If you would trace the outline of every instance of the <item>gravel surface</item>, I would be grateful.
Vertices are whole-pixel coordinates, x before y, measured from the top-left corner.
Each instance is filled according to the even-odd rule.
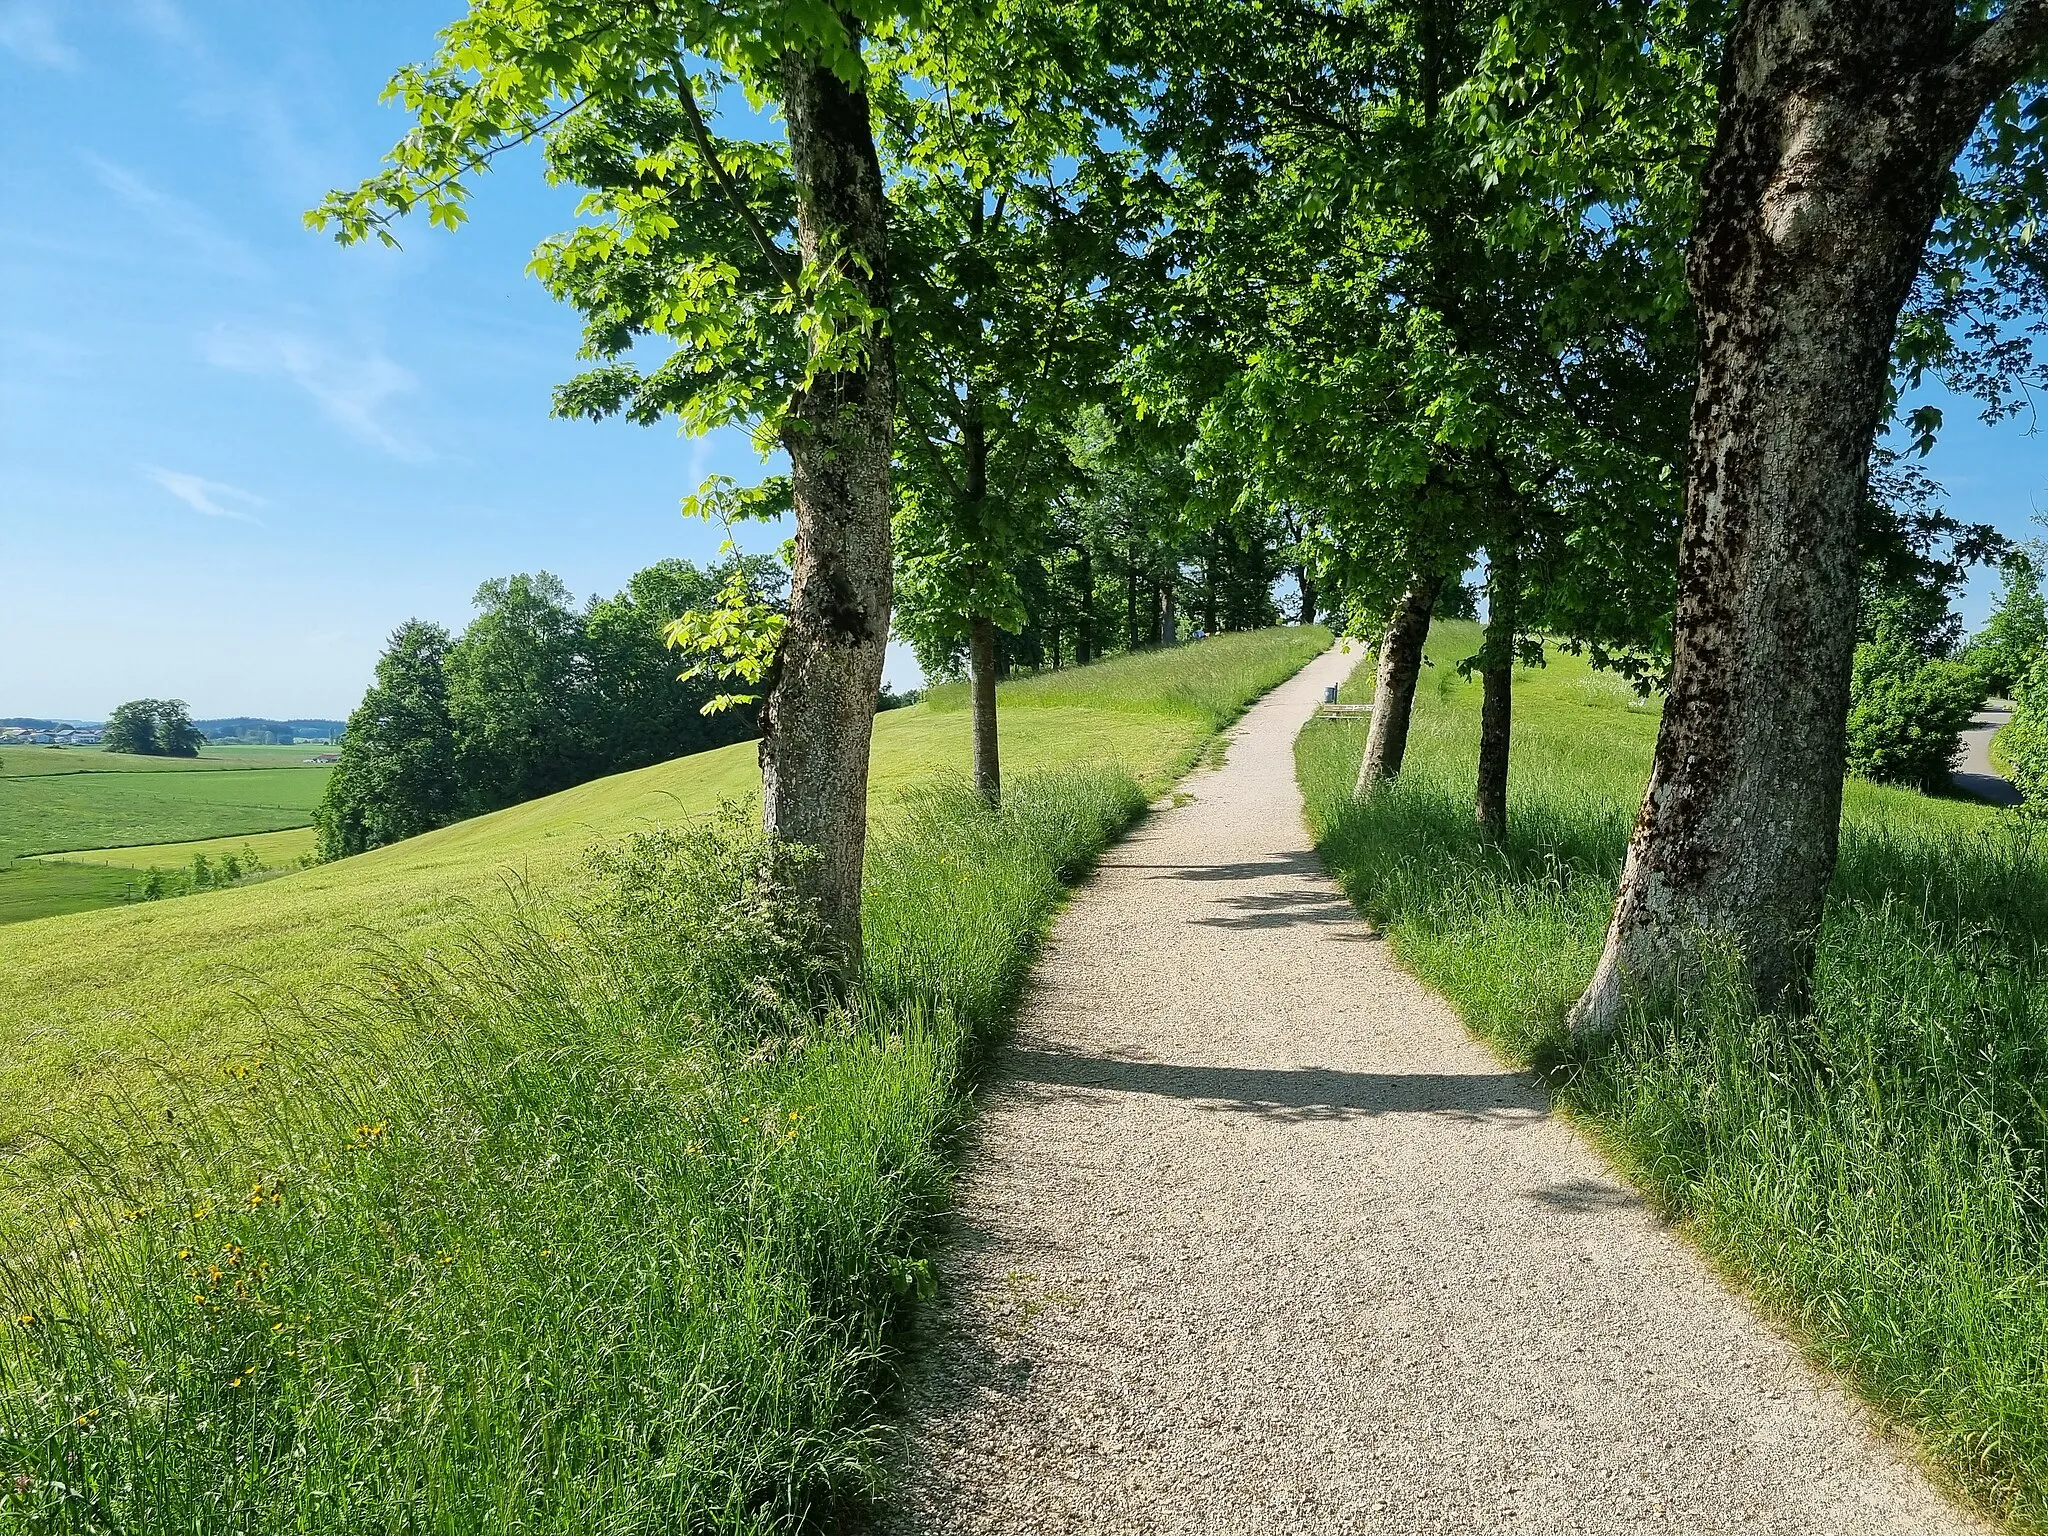
[[[1981,1530],[1946,1504],[1843,1392],[1813,1371],[1615,1178],[1523,1073],[1505,1070],[1437,998],[1399,968],[1322,871],[1301,821],[1290,738],[1353,659],[1332,651],[1262,702],[1241,722],[1225,765],[1186,782],[1192,800],[1153,816],[1109,855],[1061,919],[1012,1044],[995,1063],[938,1298],[925,1312],[909,1373],[910,1423],[889,1531],[906,1532],[1772,1532],[1939,1533]]]
[[[2018,804],[2022,798],[2018,790],[1993,765],[1989,752],[1991,738],[2012,716],[2009,708],[1987,708],[1977,712],[1961,737],[1962,751],[1951,781],[1962,791],[1999,805]]]

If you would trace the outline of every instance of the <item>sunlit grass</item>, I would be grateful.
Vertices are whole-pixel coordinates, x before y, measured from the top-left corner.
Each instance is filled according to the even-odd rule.
[[[1795,1024],[1753,1017],[1731,986],[1703,985],[1674,1018],[1636,1017],[1609,1046],[1587,1054],[1563,1038],[1562,1017],[1593,971],[1654,739],[1655,715],[1568,659],[1518,680],[1508,846],[1483,846],[1471,818],[1477,686],[1457,680],[1449,664],[1478,646],[1469,626],[1439,626],[1401,781],[1362,805],[1350,801],[1363,730],[1323,723],[1303,734],[1297,758],[1320,848],[1357,903],[1388,935],[1398,955],[1511,1057],[1543,1067],[1557,1092],[1707,1248],[1799,1327],[1814,1349],[1917,1430],[1950,1475],[2027,1528],[2048,1528],[2048,963],[2048,849],[2018,820],[1973,804],[1851,782],[1840,864],[1821,935],[1814,1015]]]
[[[1001,709],[1081,708],[1184,716],[1214,731],[1229,723],[1244,706],[1243,680],[1249,671],[1267,680],[1267,686],[1289,675],[1330,643],[1330,633],[1319,625],[1218,636],[1194,644],[1137,651],[1085,666],[1043,672],[1005,684],[1000,694]],[[957,682],[930,689],[925,702],[934,712],[956,712],[967,708],[967,684]]]
[[[849,999],[838,1000],[806,957],[805,915],[758,880],[765,859],[748,809],[681,817],[622,838],[555,818],[573,848],[517,899],[465,906],[430,934],[352,935],[354,991],[265,996],[205,1075],[186,1061],[111,1078],[113,1109],[72,1115],[63,1139],[83,1178],[40,1196],[44,1240],[13,1247],[0,1271],[0,1531],[765,1532],[835,1527],[875,1491],[896,1319],[932,1282],[927,1253],[980,1052],[1001,1030],[1064,890],[1206,736],[1179,714],[1049,708],[1000,811],[986,810],[938,759],[879,816],[867,870],[867,970]],[[1290,636],[1239,668],[1237,705],[1276,680]],[[929,745],[930,714],[895,729]],[[468,848],[479,863],[507,845],[485,837]],[[1137,749],[1135,766],[1104,751],[1118,740]],[[1103,721],[1166,724],[1123,736]],[[234,892],[184,903],[195,914]]]

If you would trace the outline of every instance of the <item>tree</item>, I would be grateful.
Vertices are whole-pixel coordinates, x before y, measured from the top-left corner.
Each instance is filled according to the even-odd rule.
[[[473,597],[479,613],[446,654],[447,703],[459,775],[474,811],[488,810],[550,794],[594,776],[599,761],[584,728],[593,690],[581,623],[568,588],[556,576],[545,572],[487,580]]]
[[[1858,579],[1857,530],[1874,434],[1884,413],[1899,316],[1920,269],[1958,157],[1985,112],[2035,66],[2048,39],[2048,0],[2011,0],[1992,22],[1958,21],[1953,0],[1745,0],[1724,45],[1716,143],[1704,175],[1687,277],[1699,324],[1698,376],[1689,440],[1672,671],[1653,766],[1601,961],[1571,1020],[1579,1032],[1610,1028],[1631,996],[1681,975],[1702,932],[1732,940],[1760,1006],[1797,1012],[1806,1002],[1815,933],[1835,862]]]
[[[102,728],[102,747],[104,751],[132,755],[157,755],[156,716],[158,701],[145,699],[127,702],[117,707]]]
[[[788,454],[796,535],[789,607],[761,716],[764,819],[770,838],[811,850],[796,866],[843,958],[858,962],[869,742],[891,613],[890,466],[894,392],[887,213],[872,125],[868,41],[909,19],[888,0],[830,0],[811,6],[610,0],[473,0],[428,65],[402,70],[391,88],[415,118],[384,172],[328,199],[312,217],[360,240],[422,203],[435,223],[459,224],[469,179],[507,147],[564,129],[551,172],[583,181],[594,220],[545,248],[536,263],[552,289],[585,310],[587,351],[602,365],[563,389],[557,408],[569,414],[678,415],[692,431],[742,422]],[[714,138],[702,99],[716,105],[727,86],[781,107],[784,146]],[[650,332],[676,343],[670,359],[645,372],[624,356]],[[794,242],[778,242],[762,215],[780,202],[793,208]],[[652,252],[665,281],[646,282]]]
[[[899,628],[934,651],[966,642],[972,704],[974,780],[979,797],[993,805],[1001,799],[996,697],[1000,630],[1015,634],[1028,625],[1024,590],[1051,536],[1056,489],[1072,475],[1062,436],[1081,408],[1104,395],[1121,336],[1114,278],[1133,230],[1121,195],[1130,155],[1104,148],[1094,120],[1058,95],[1068,87],[1064,71],[1031,100],[1039,76],[1028,30],[990,44],[971,72],[983,88],[978,98],[898,89],[884,97],[884,148],[899,261],[894,319],[901,370],[896,465]]]
[[[1247,0],[1238,5],[1166,7],[1176,25],[1200,41],[1174,44],[1151,130],[1159,149],[1189,166],[1172,219],[1192,301],[1179,308],[1172,344],[1151,349],[1200,409],[1208,460],[1260,501],[1312,526],[1318,591],[1338,592],[1355,625],[1380,617],[1374,716],[1358,777],[1361,794],[1398,773],[1433,607],[1484,547],[1498,571],[1525,567],[1544,603],[1519,617],[1613,658],[1658,647],[1676,505],[1667,487],[1683,418],[1685,363],[1671,224],[1619,175],[1605,178],[1602,197],[1542,185],[1544,161],[1485,154],[1491,126],[1473,101],[1492,102],[1496,8],[1454,0],[1396,0],[1311,12]],[[1490,647],[1497,681],[1513,646]],[[1505,770],[1488,755],[1487,780],[1497,789]]]
[[[207,737],[196,728],[183,701],[145,699],[127,702],[115,709],[103,728],[102,745],[104,751],[141,755],[196,758]]]
[[[581,621],[581,648],[590,681],[577,725],[587,755],[605,772],[623,771],[742,740],[755,733],[753,711],[703,712],[711,691],[706,685],[679,680],[677,662],[664,641],[668,626],[687,612],[711,606],[724,579],[722,569],[700,570],[681,560],[666,560],[634,574],[620,594],[590,603]],[[746,556],[756,582],[779,593],[786,589],[786,576],[772,560]]]
[[[2043,551],[2037,546],[2012,549],[2001,563],[1999,595],[1984,630],[1971,641],[1970,655],[1982,673],[1989,693],[2008,696],[2048,648],[2048,604],[2042,593]]]
[[[324,861],[355,854],[428,831],[460,818],[470,800],[458,780],[454,725],[449,709],[446,667],[452,639],[443,627],[414,620],[395,630],[377,664],[375,680],[348,721],[337,763],[315,813],[319,857]]]

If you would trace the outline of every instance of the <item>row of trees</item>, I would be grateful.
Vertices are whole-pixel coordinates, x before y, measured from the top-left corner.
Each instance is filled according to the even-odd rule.
[[[1635,990],[1670,980],[1703,929],[1733,940],[1764,1005],[1798,1007],[1835,849],[1859,602],[1872,548],[1914,539],[1914,507],[1869,475],[1873,443],[1903,388],[1931,372],[2002,413],[2033,368],[2025,322],[2043,294],[2033,227],[2048,192],[2034,82],[2048,38],[2048,0],[1627,0],[1124,0],[1089,8],[839,0],[802,7],[670,0],[474,0],[429,61],[394,82],[415,123],[383,172],[318,210],[347,240],[380,234],[410,209],[459,224],[470,183],[504,148],[544,135],[551,175],[586,189],[586,221],[539,252],[542,280],[584,315],[590,368],[558,392],[563,414],[747,426],[789,461],[786,478],[704,499],[720,515],[794,512],[792,589],[776,624],[693,625],[696,640],[759,664],[765,816],[772,837],[809,846],[812,890],[847,956],[857,956],[868,732],[892,618],[931,656],[966,654],[975,679],[978,779],[997,794],[992,684],[1003,654],[1090,654],[1121,615],[1124,643],[1176,632],[1192,558],[1218,604],[1290,567],[1304,613],[1339,605],[1379,633],[1379,694],[1360,791],[1399,772],[1423,636],[1448,578],[1483,559],[1489,596],[1478,817],[1494,836],[1505,828],[1513,660],[1541,632],[1668,687],[1664,725],[1605,954],[1576,1022],[1600,1029]],[[779,110],[781,136],[764,135],[743,102]],[[1924,444],[1940,422],[1921,410],[1898,424]]]
[[[395,631],[376,667],[375,680],[347,725],[338,761],[316,813],[320,858],[343,857],[612,773],[746,738],[754,728],[746,713],[703,714],[713,685],[681,682],[664,638],[671,621],[711,602],[729,573],[670,559],[637,573],[618,594],[577,607],[564,583],[546,572],[485,581],[475,595],[476,616],[458,637],[436,623],[411,620]],[[756,582],[773,583],[772,563],[755,561],[749,574]]]

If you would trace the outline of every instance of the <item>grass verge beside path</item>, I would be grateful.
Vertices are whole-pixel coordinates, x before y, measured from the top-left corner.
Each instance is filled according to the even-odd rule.
[[[1814,1015],[1795,1024],[1752,1017],[1731,987],[1704,986],[1669,1018],[1636,1017],[1604,1048],[1573,1048],[1561,1020],[1595,966],[1624,849],[1655,741],[1655,709],[1569,657],[1517,676],[1510,843],[1502,852],[1481,845],[1471,814],[1479,690],[1453,668],[1479,647],[1475,625],[1437,626],[1402,777],[1363,805],[1349,798],[1365,734],[1357,725],[1318,722],[1298,742],[1298,766],[1319,848],[1360,909],[1384,931],[1402,960],[1510,1058],[1539,1067],[1557,1095],[1715,1258],[1797,1328],[1813,1352],[1919,1434],[1941,1472],[2021,1529],[2048,1530],[2048,902],[2048,848],[2019,821],[1976,805],[1851,781],[1845,807],[1841,861],[1820,938]]]
[[[756,882],[763,855],[741,812],[606,840],[553,807],[564,851],[518,905],[479,907],[379,947],[355,999],[247,1033],[223,1064],[244,1108],[228,1119],[188,1107],[177,1140],[137,1164],[134,1139],[159,1100],[72,1138],[100,1181],[77,1194],[83,1261],[17,1251],[0,1271],[0,1532],[117,1529],[534,1532],[791,1531],[815,1526],[874,1489],[877,1404],[888,1383],[892,1323],[929,1281],[926,1247],[977,1055],[1005,1019],[1063,890],[1208,735],[1182,713],[1048,708],[999,814],[941,782],[965,733],[912,716],[886,733],[927,750],[920,788],[891,794],[868,859],[866,978],[849,1004],[833,1003],[802,962],[801,918]],[[1240,653],[1231,712],[1298,668],[1328,636],[1279,631]],[[264,897],[308,876],[181,905]],[[484,836],[473,862],[507,845]],[[913,776],[895,760],[883,784]]]

